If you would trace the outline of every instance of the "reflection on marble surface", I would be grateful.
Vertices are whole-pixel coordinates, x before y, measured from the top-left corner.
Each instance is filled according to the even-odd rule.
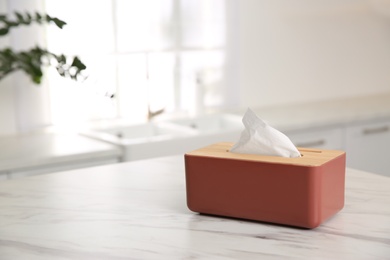
[[[288,258],[361,259],[384,259],[390,257],[390,178],[374,174],[348,169],[346,183],[346,204],[344,209],[331,219],[316,229],[309,230],[249,221],[201,215],[189,211],[186,206],[184,168],[183,158],[178,156],[104,166],[0,182],[0,259],[260,259]]]

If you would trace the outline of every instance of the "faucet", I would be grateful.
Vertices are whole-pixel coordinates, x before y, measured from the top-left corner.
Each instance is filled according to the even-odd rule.
[[[148,104],[148,113],[147,118],[149,122],[153,117],[154,117],[158,115],[163,113],[165,109],[165,108],[160,109],[154,112],[152,112],[150,108],[150,104]]]

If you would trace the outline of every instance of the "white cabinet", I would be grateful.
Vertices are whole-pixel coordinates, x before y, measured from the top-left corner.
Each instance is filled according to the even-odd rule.
[[[287,132],[285,133],[297,147],[315,148],[324,149],[344,150],[344,129],[341,127],[336,127],[332,128],[326,128],[307,130],[295,131]]]
[[[286,132],[287,135],[297,147],[302,147],[328,149],[345,150],[347,154],[347,167],[353,168],[385,175],[390,177],[390,119],[386,120],[374,121],[363,123],[357,123],[336,127],[326,127],[319,129],[306,130]]]
[[[346,130],[347,166],[353,168],[359,169],[384,175],[390,176],[390,120],[374,122],[348,126]]]

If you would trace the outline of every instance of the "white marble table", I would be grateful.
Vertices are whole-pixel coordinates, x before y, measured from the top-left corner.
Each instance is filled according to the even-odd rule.
[[[312,259],[390,259],[390,178],[374,174],[348,169],[346,180],[346,204],[344,209],[334,217],[316,229],[309,230],[263,223],[201,215],[189,211],[186,206],[184,164],[182,156],[177,156],[103,166],[0,182],[0,259],[122,259],[283,259],[287,258]]]

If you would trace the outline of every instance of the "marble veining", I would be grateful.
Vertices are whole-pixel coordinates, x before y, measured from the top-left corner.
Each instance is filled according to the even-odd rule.
[[[243,220],[202,215],[189,211],[186,206],[184,164],[182,155],[141,161],[102,166],[0,182],[0,259],[193,259],[288,259],[292,258],[307,259],[390,259],[390,178],[383,176],[351,169],[347,169],[346,186],[346,204],[343,210],[318,228],[310,230]]]

